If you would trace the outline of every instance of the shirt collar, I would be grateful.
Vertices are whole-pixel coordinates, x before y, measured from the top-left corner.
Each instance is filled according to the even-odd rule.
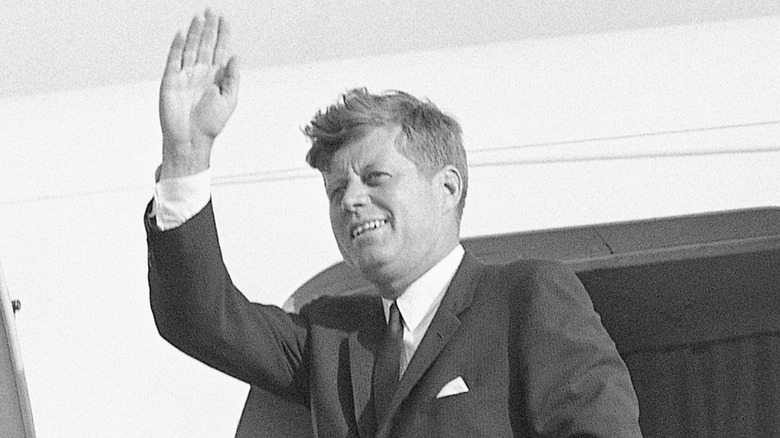
[[[405,325],[408,330],[414,331],[432,307],[438,307],[465,253],[463,247],[459,244],[444,258],[411,284],[396,300]],[[394,301],[382,298],[386,321],[389,319],[389,309]]]

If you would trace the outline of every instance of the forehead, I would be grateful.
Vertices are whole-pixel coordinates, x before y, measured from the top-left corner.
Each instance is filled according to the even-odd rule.
[[[397,165],[404,161],[409,161],[398,151],[397,142],[401,133],[401,128],[393,126],[371,128],[361,137],[344,145],[333,154],[327,170],[323,173],[326,178],[338,176],[351,171],[358,172],[366,167],[384,165]]]

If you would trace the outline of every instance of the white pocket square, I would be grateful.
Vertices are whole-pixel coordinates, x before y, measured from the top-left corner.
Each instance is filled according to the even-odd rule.
[[[437,399],[458,394],[465,393],[469,391],[468,387],[463,379],[459,376],[451,381],[444,385],[438,393],[436,397]]]

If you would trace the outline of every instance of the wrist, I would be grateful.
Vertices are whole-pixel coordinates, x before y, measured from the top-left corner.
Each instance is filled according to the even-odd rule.
[[[159,172],[159,180],[189,176],[202,172],[210,167],[210,160],[211,142],[202,142],[196,145],[191,142],[174,144],[163,140],[163,153],[162,162]]]

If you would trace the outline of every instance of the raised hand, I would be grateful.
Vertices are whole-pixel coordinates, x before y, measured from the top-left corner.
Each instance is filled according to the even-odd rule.
[[[178,32],[171,46],[160,90],[159,110],[163,139],[163,159],[159,179],[191,175],[209,168],[211,150],[215,138],[222,130],[233,112],[237,103],[239,76],[237,59],[229,54],[229,30],[225,20],[206,9],[205,22],[198,16],[193,18],[185,40]]]

